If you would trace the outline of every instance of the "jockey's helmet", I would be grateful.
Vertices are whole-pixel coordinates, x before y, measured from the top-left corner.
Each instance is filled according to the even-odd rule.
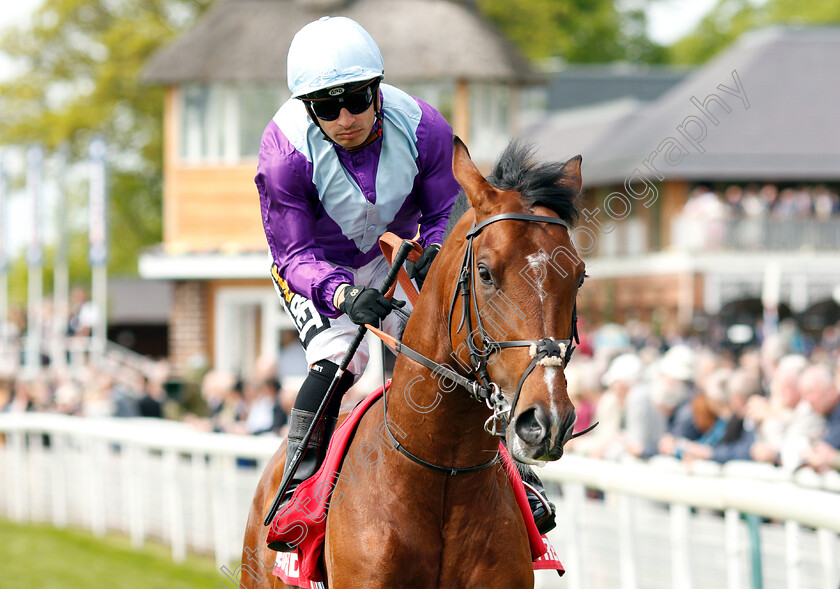
[[[376,43],[366,30],[353,20],[343,17],[324,17],[305,26],[293,38],[287,57],[287,82],[293,98],[298,98],[338,86],[357,86],[361,83],[384,78],[384,68],[382,55]]]

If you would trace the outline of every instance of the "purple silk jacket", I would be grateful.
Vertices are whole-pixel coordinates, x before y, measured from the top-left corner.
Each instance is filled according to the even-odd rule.
[[[351,152],[326,140],[320,130],[309,118],[301,101],[292,99],[284,104],[268,125],[262,137],[256,182],[260,197],[263,224],[271,254],[281,276],[293,291],[310,299],[321,314],[331,317],[341,314],[333,307],[332,298],[340,283],[355,283],[350,269],[360,268],[381,255],[377,239],[388,230],[404,238],[415,238],[419,224],[420,244],[441,243],[449,213],[460,188],[452,173],[453,136],[451,128],[442,115],[425,102],[391,86],[382,84],[382,135],[375,142]]]

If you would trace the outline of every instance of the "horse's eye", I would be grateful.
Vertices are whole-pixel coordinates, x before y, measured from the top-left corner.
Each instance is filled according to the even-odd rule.
[[[481,281],[486,284],[491,285],[493,284],[493,279],[491,274],[488,268],[483,265],[478,265],[478,275]]]

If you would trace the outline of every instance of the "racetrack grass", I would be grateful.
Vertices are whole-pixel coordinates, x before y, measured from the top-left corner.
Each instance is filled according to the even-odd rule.
[[[0,589],[81,589],[94,588],[123,589],[218,589],[226,579],[216,568],[212,558],[190,556],[184,564],[177,564],[172,561],[169,549],[161,545],[148,543],[139,551],[132,550],[129,539],[121,536],[110,536],[100,539],[87,532],[69,529],[62,530],[40,525],[21,525],[0,519]]]

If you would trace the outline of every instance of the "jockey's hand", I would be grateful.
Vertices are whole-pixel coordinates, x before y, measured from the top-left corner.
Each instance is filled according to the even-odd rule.
[[[342,291],[338,291],[336,298],[339,299],[337,308],[348,316],[350,320],[359,325],[374,324],[388,315],[394,307],[403,307],[406,301],[390,300],[385,297],[376,289],[358,285],[351,286],[347,284]]]
[[[441,244],[433,243],[426,247],[416,262],[406,261],[406,270],[409,277],[417,281],[419,287],[421,288],[428,272],[434,260],[441,248]]]

